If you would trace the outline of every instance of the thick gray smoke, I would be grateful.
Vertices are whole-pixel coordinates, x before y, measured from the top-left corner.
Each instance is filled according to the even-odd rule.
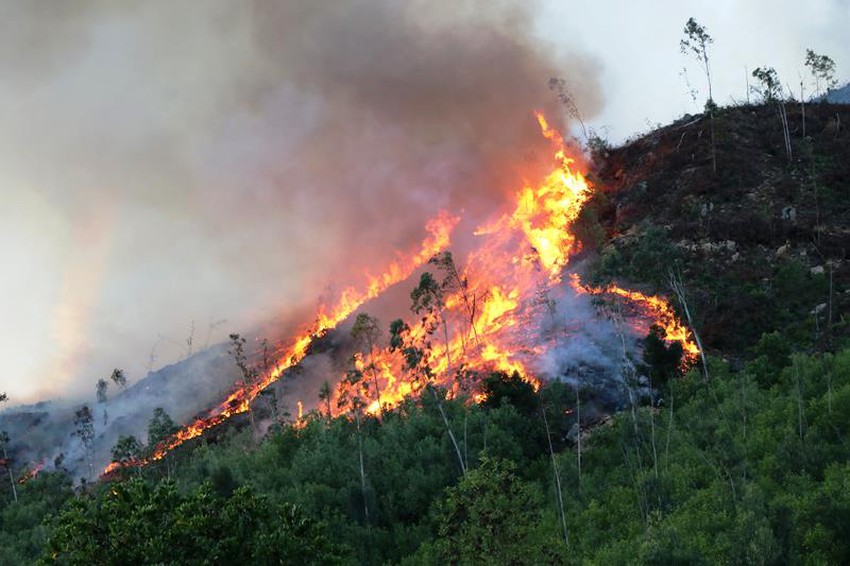
[[[423,236],[423,221],[445,207],[474,216],[494,210],[523,177],[535,175],[534,152],[544,148],[530,111],[538,107],[557,117],[560,109],[546,82],[553,75],[567,78],[580,108],[588,115],[598,110],[595,70],[577,53],[565,58],[535,35],[535,2],[339,0],[133,2],[24,0],[4,3],[0,25],[0,139],[2,202],[0,209],[0,257],[6,270],[0,289],[5,324],[17,334],[0,345],[4,367],[2,387],[20,402],[57,394],[71,399],[93,398],[95,380],[122,366],[132,381],[154,368],[258,322],[307,316],[321,293],[361,282],[364,269],[377,270],[398,252],[413,248]]]

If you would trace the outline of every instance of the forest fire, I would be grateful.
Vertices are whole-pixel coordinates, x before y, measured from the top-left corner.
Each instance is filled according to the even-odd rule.
[[[461,267],[449,251],[450,235],[460,218],[443,212],[426,225],[428,234],[419,251],[409,257],[400,257],[378,276],[370,277],[365,292],[346,287],[333,308],[320,308],[314,325],[295,338],[274,369],[254,383],[239,388],[207,416],[197,420],[157,447],[149,460],[159,460],[171,450],[237,414],[246,412],[259,393],[307,355],[313,340],[339,325],[370,299],[375,298],[391,286],[409,278],[420,267],[428,265],[437,275],[424,271],[411,297],[418,321],[411,326],[400,320],[392,324],[389,346],[382,346],[378,321],[361,312],[355,327],[354,338],[357,350],[346,373],[328,399],[325,412],[335,415],[364,410],[375,415],[432,384],[444,388],[449,396],[468,395],[474,400],[482,400],[475,386],[479,377],[494,371],[517,372],[536,387],[540,384],[528,364],[547,350],[536,329],[554,307],[550,294],[564,289],[563,272],[581,246],[571,229],[593,189],[568,154],[562,135],[550,127],[542,113],[535,113],[542,133],[552,146],[552,170],[539,184],[528,183],[516,193],[513,208],[475,230],[477,246],[468,252]],[[629,301],[648,322],[664,327],[666,340],[681,342],[690,361],[699,351],[664,299],[614,287],[595,289],[582,286],[575,274],[567,284],[578,294],[612,294]],[[105,471],[106,475],[121,466],[113,462]]]
[[[643,334],[647,332],[652,323],[662,328],[665,340],[669,342],[679,342],[682,346],[686,364],[692,364],[697,360],[700,351],[691,333],[677,318],[670,304],[662,297],[646,295],[640,292],[627,290],[614,285],[597,288],[582,284],[577,276],[573,275],[570,281],[571,285],[576,292],[597,295],[611,295],[625,299],[632,305],[641,312],[643,318],[635,320],[638,326],[637,331]]]
[[[24,484],[29,481],[36,478],[40,472],[44,467],[44,463],[40,463],[35,466],[27,471],[18,481],[19,484]]]

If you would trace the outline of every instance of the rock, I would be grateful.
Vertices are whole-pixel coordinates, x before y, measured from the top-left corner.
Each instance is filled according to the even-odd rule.
[[[783,220],[792,222],[796,221],[797,213],[796,208],[792,206],[787,206],[782,208],[780,218]]]
[[[821,275],[825,273],[825,268],[821,265],[813,267],[812,267],[809,272],[813,275]]]
[[[789,254],[791,246],[790,242],[786,241],[784,245],[778,248],[775,253],[776,259],[785,257]]]

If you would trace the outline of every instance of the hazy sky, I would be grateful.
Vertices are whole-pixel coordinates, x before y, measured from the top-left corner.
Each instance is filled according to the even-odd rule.
[[[835,61],[841,84],[850,80],[850,0],[813,0],[803,3],[791,0],[678,0],[642,0],[609,2],[588,0],[551,0],[539,26],[545,35],[591,55],[600,66],[605,109],[592,122],[596,128],[608,127],[612,140],[619,141],[684,114],[698,112],[703,107],[707,92],[703,71],[691,57],[682,55],[679,48],[685,22],[692,16],[705,27],[714,40],[709,52],[715,101],[723,105],[746,100],[747,73],[760,66],[774,66],[782,80],[799,93],[800,77],[810,79],[803,64],[807,48],[829,56]],[[692,102],[686,81],[682,76],[682,67],[687,67],[687,81],[699,91],[697,103]]]
[[[479,212],[520,177],[516,163],[535,145],[531,108],[557,108],[545,83],[553,75],[566,78],[588,123],[617,141],[701,107],[706,93],[702,70],[678,51],[686,18],[694,15],[716,40],[710,51],[716,101],[745,100],[745,69],[771,65],[796,89],[806,47],[834,57],[843,80],[850,65],[850,1],[760,1],[494,2],[410,0],[288,1],[279,2],[159,1],[122,5],[106,0],[0,0],[0,316],[5,330],[0,345],[0,388],[20,402],[51,396],[93,396],[95,380],[123,366],[132,380],[143,376],[152,353],[155,367],[183,357],[193,321],[195,348],[257,323],[309,309],[319,298],[419,241],[423,220],[445,206]],[[692,102],[682,72],[683,65],[700,101]],[[212,322],[228,320],[210,332]]]

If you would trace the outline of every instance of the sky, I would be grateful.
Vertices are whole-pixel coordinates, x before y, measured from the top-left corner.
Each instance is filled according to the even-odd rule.
[[[540,148],[530,110],[560,111],[546,83],[554,75],[565,79],[587,124],[615,143],[700,108],[707,94],[701,67],[678,51],[685,20],[694,16],[715,40],[709,51],[715,99],[721,104],[746,100],[746,71],[768,64],[797,89],[806,47],[834,58],[840,80],[850,76],[850,4],[847,0],[779,1],[648,2],[541,1],[537,2],[421,0],[281,1],[274,8],[260,1],[153,1],[130,6],[103,0],[3,0],[0,4],[0,276],[0,388],[15,402],[93,397],[95,381],[121,366],[132,381],[234,331],[247,332],[256,324],[308,318],[315,304],[420,241],[425,220],[444,207],[479,217],[527,174],[528,151]]]

